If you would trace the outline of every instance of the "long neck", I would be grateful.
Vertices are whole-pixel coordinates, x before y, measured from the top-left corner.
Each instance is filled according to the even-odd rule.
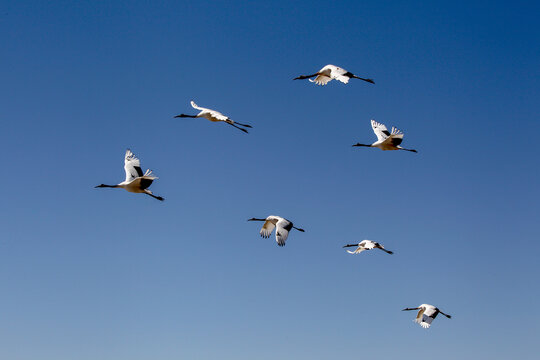
[[[266,219],[250,218],[252,219],[248,219],[248,221],[266,221]]]
[[[353,148],[354,146],[363,147],[371,147],[371,144],[362,144],[358,143],[354,145],[353,144]]]
[[[191,115],[181,114],[174,117],[177,118],[195,118],[198,116],[196,115]]]
[[[100,188],[104,187],[111,188],[117,188],[120,186],[118,185],[110,185],[103,184],[96,186],[96,188]]]
[[[319,73],[315,73],[317,74],[307,75],[302,75],[295,78],[292,80],[306,79],[314,77],[319,75]]]

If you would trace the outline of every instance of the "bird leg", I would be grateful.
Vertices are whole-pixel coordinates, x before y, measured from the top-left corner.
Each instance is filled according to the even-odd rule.
[[[352,74],[349,75],[353,75],[350,77],[362,80],[368,82],[372,84],[375,84],[373,80],[373,79],[362,78]]]
[[[385,249],[383,247],[379,247],[377,248],[389,254],[393,254],[393,252]]]
[[[446,314],[439,310],[439,313],[447,317],[447,318],[451,318],[451,315]]]
[[[234,121],[234,123],[245,127],[252,128],[252,126],[247,124],[243,124],[236,121]]]
[[[225,122],[228,124],[246,133],[248,133],[248,131],[242,128],[237,126],[230,122]]]
[[[160,196],[153,195],[153,193],[149,190],[144,190],[144,193],[158,200],[163,201],[164,201],[164,198]]]

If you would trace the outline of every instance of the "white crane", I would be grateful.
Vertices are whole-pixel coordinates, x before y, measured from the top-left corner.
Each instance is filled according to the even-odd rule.
[[[353,251],[347,250],[348,253],[353,254],[358,254],[363,251],[367,250],[371,250],[375,248],[379,249],[389,254],[393,254],[393,252],[385,249],[384,246],[376,242],[369,240],[362,240],[360,243],[356,244],[350,244],[343,246],[343,248],[352,247],[358,247]]]
[[[276,231],[276,241],[279,246],[284,246],[286,241],[288,237],[289,231],[294,228],[299,231],[303,232],[306,230],[299,228],[295,227],[292,222],[284,218],[278,216],[270,215],[266,219],[262,219],[254,218],[248,219],[248,221],[265,221],[260,231],[261,237],[265,238],[269,238],[275,227]]]
[[[224,122],[246,133],[249,132],[245,129],[240,127],[236,125],[238,125],[249,128],[252,128],[252,126],[247,124],[242,124],[238,122],[233,121],[228,117],[217,111],[201,107],[199,107],[194,101],[190,101],[193,108],[200,110],[199,114],[195,115],[191,115],[181,114],[174,117],[177,118],[198,118],[202,117],[207,119],[213,122]]]
[[[377,136],[378,140],[372,144],[362,144],[358,143],[352,146],[365,147],[376,147],[382,150],[403,150],[417,153],[417,150],[411,149],[406,149],[400,146],[403,140],[404,135],[402,131],[392,126],[392,132],[389,132],[384,124],[379,123],[374,120],[371,120],[371,124],[374,132]]]
[[[334,65],[329,64],[325,66],[316,73],[311,75],[302,75],[295,78],[292,80],[308,79],[318,85],[325,85],[329,82],[334,79],[346,84],[349,82],[349,79],[354,78],[358,79],[374,84],[374,82],[372,79],[362,78],[355,75],[351,73],[344,69]],[[314,80],[310,79],[315,76]]]
[[[127,148],[125,156],[125,163],[124,167],[126,175],[126,180],[116,185],[108,185],[102,184],[95,187],[96,188],[101,188],[105,187],[112,188],[122,188],[133,193],[143,193],[161,201],[165,199],[160,196],[155,196],[151,191],[147,189],[157,177],[153,176],[152,171],[148,169],[144,174],[140,166],[140,160]]]
[[[424,328],[429,328],[432,322],[436,317],[439,313],[447,317],[447,318],[451,318],[451,315],[446,314],[436,307],[432,305],[426,304],[422,304],[416,308],[406,308],[401,311],[406,311],[419,310],[418,314],[414,321]]]

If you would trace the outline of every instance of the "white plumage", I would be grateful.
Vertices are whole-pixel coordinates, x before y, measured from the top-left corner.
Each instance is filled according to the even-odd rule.
[[[198,110],[200,110],[199,114],[195,115],[191,115],[181,114],[174,117],[177,118],[182,118],[186,117],[191,118],[201,118],[199,117],[205,118],[213,122],[223,122],[228,124],[248,134],[248,131],[236,125],[238,125],[249,128],[253,126],[246,124],[242,124],[234,121],[228,117],[217,111],[211,109],[200,107],[193,101],[191,101],[192,107]]]
[[[426,304],[422,304],[416,308],[406,308],[402,310],[404,311],[419,310],[416,317],[414,321],[424,328],[426,329],[430,327],[432,322],[437,316],[439,313],[447,317],[447,318],[451,318],[451,315],[446,314],[436,307],[432,305]]]
[[[292,222],[284,218],[277,216],[271,215],[264,219],[254,218],[248,219],[248,221],[265,221],[260,231],[260,235],[264,238],[270,238],[272,231],[276,230],[276,241],[279,246],[284,246],[289,234],[290,230],[294,228],[299,231],[304,232],[305,230],[295,227]]]
[[[375,147],[379,148],[384,151],[389,150],[403,150],[417,153],[417,150],[411,149],[406,149],[400,146],[403,140],[404,135],[402,131],[392,126],[392,130],[393,131],[389,132],[384,124],[376,122],[375,120],[371,120],[371,124],[374,132],[377,137],[377,141],[371,144],[364,144],[358,143],[352,146]]]
[[[330,64],[325,66],[316,73],[311,75],[302,75],[295,78],[292,80],[306,79],[319,85],[325,85],[332,80],[337,80],[345,84],[347,84],[351,78],[355,78],[374,84],[374,82],[372,79],[362,78],[355,75],[340,67]],[[314,80],[310,79],[315,76]]]
[[[358,247],[353,251],[347,250],[348,253],[353,254],[358,254],[366,250],[371,250],[376,248],[381,250],[389,254],[393,254],[393,252],[385,249],[384,246],[376,242],[369,240],[362,240],[360,243],[356,244],[350,244],[343,246],[343,248],[350,247]]]
[[[164,200],[162,197],[153,195],[153,194],[148,188],[157,177],[153,176],[152,172],[149,168],[144,174],[140,166],[140,160],[127,148],[125,155],[124,169],[126,174],[126,177],[124,181],[116,185],[108,185],[102,184],[95,187],[98,188],[104,187],[117,188],[122,188],[129,192],[136,193],[143,193],[162,201]]]

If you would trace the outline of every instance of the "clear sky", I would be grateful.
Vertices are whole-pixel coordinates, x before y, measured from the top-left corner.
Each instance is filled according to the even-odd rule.
[[[3,169],[0,257],[0,358],[13,360],[272,359],[536,359],[540,325],[539,302],[540,200],[538,148],[540,84],[539,2],[459,1],[435,4],[429,1],[285,1],[281,2],[219,1],[7,1],[0,2],[0,141]],[[123,157],[128,146],[159,178],[150,188],[166,202],[116,189],[93,189],[100,183],[113,184],[124,180]],[[419,149],[419,154],[350,147],[356,142],[374,142],[371,118],[405,131],[404,146]],[[284,249],[258,235],[260,224],[245,220],[273,214],[286,217],[307,232],[292,232]],[[375,79],[375,85],[352,79],[348,86],[334,81],[324,87],[291,78],[316,71],[326,64],[337,64],[358,75]],[[249,136],[225,124],[214,124],[202,119],[173,119],[179,113],[195,114],[191,100],[254,126]],[[454,317],[438,317],[427,331],[412,322],[415,314],[400,309],[431,303]],[[379,241],[396,254],[373,251],[352,257],[340,246],[364,239]]]

